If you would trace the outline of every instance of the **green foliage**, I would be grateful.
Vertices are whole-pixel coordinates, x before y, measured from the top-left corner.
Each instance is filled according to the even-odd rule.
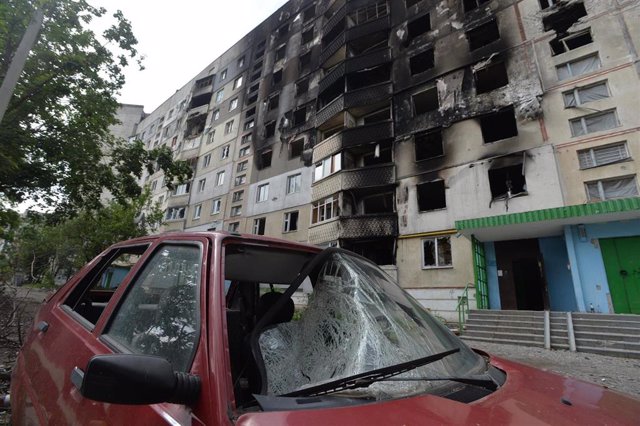
[[[69,277],[111,244],[135,237],[146,235],[148,226],[156,224],[163,214],[156,207],[150,206],[148,193],[143,195],[136,202],[127,204],[113,202],[101,208],[83,210],[74,217],[60,221],[58,215],[52,214],[30,213],[16,230],[12,240],[8,242],[4,254],[5,263],[11,265],[13,271],[22,273],[28,282],[43,286],[51,286],[56,276]],[[144,220],[140,220],[140,211],[145,208],[153,211]]]
[[[18,203],[28,199],[50,206],[60,207],[66,216],[70,216],[80,209],[101,209],[100,198],[106,188],[119,202],[125,203],[138,197],[141,191],[136,182],[144,168],[156,165],[166,171],[168,183],[191,175],[189,167],[181,162],[174,162],[167,148],[146,152],[140,142],[129,143],[116,140],[109,134],[109,126],[116,124],[115,115],[118,105],[115,97],[124,84],[123,68],[132,62],[140,65],[141,58],[136,49],[137,42],[130,24],[120,11],[107,18],[105,9],[91,6],[86,0],[3,0],[0,4],[0,81],[4,78],[14,53],[36,8],[41,6],[45,16],[43,27],[29,57],[0,127],[0,204]],[[108,19],[111,24],[101,35],[91,31],[97,19]],[[0,227],[7,222],[0,216]]]

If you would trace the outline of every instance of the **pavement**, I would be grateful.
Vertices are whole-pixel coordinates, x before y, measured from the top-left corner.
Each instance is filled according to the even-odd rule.
[[[535,367],[604,386],[614,390],[634,396],[640,400],[640,359],[620,358],[580,352],[573,352],[562,350],[548,350],[541,348],[481,342],[469,340],[468,345],[500,357],[505,358]]]

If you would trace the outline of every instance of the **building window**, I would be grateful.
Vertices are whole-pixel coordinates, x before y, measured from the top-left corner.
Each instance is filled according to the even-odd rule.
[[[469,44],[470,51],[476,50],[500,39],[499,29],[496,20],[492,18],[492,20],[466,32],[466,34]]]
[[[239,158],[245,157],[246,156],[250,154],[250,146],[245,146],[239,150]]]
[[[300,108],[296,109],[293,114],[292,126],[295,127],[303,125],[307,122],[307,106],[305,105]]]
[[[501,199],[509,199],[516,195],[527,195],[527,188],[523,165],[520,161],[518,163],[509,166],[492,168],[488,171],[488,175],[492,200]]]
[[[289,143],[289,159],[300,157],[303,151],[304,147],[304,139],[298,139]]]
[[[583,87],[577,87],[572,90],[563,93],[563,97],[566,108],[574,107],[609,97],[609,91],[607,87],[607,83],[603,81],[595,84]]]
[[[301,95],[307,93],[307,92],[309,88],[309,80],[310,79],[307,78],[300,80],[296,83],[296,96],[300,96]]]
[[[209,166],[211,162],[211,154],[206,154],[203,158],[203,163],[202,167],[205,168]]]
[[[215,135],[215,129],[213,130],[211,130],[207,137],[206,144],[211,144],[213,142]]]
[[[486,115],[480,118],[481,129],[484,143],[489,143],[517,136],[518,134],[518,130],[513,106],[511,106],[498,111],[498,112]]]
[[[620,198],[635,197],[639,195],[638,187],[635,176],[629,176],[627,177],[622,177],[595,181],[585,183],[588,200],[594,202]]]
[[[242,213],[242,206],[240,205],[236,206],[232,206],[230,212],[230,216],[232,217],[236,217],[241,215]]]
[[[206,185],[206,178],[205,178],[198,180],[198,192],[200,193],[204,192]]]
[[[179,184],[174,190],[173,193],[174,196],[178,196],[188,194],[190,189],[190,183]]]
[[[220,117],[220,113],[219,109],[213,112],[212,119],[214,121],[218,120]]]
[[[412,57],[409,60],[410,70],[412,75],[416,75],[422,73],[431,69],[434,67],[434,49],[429,49]]]
[[[221,148],[221,159],[225,159],[229,157],[230,151],[230,145],[226,145]]]
[[[233,193],[232,198],[232,202],[238,202],[242,201],[244,192],[245,191],[241,190]]]
[[[220,103],[223,101],[224,97],[224,89],[220,89],[216,94],[216,95],[215,99],[216,103]]]
[[[276,124],[275,120],[265,124],[265,131],[264,129],[265,138],[269,138],[275,136]]]
[[[217,198],[212,201],[212,206],[211,215],[220,213],[221,209],[221,198]]]
[[[153,180],[151,186],[151,191],[155,191],[157,188],[157,179],[155,180]]]
[[[312,222],[313,224],[329,220],[333,218],[338,216],[338,199],[336,196],[332,196],[312,204]]]
[[[174,207],[167,209],[165,219],[169,221],[172,220],[177,220],[184,219],[185,217],[186,211],[186,207],[182,206],[183,207]]]
[[[489,2],[489,0],[463,0],[463,7],[465,12],[470,12],[468,11],[474,10],[478,8],[483,4]]]
[[[241,87],[243,83],[243,76],[240,76],[234,80],[233,86],[233,90],[235,90]]]
[[[581,170],[624,161],[630,158],[626,142],[622,142],[578,151],[578,157]]]
[[[419,211],[431,211],[446,208],[445,184],[444,180],[437,180],[437,181],[421,183],[416,186],[417,192],[417,198]]]
[[[479,69],[474,69],[474,75],[476,87],[476,94],[486,93],[501,87],[505,86],[509,83],[507,71],[504,61],[495,61]]]
[[[286,212],[284,215],[283,232],[290,232],[297,231],[298,227],[297,228],[299,213],[298,211],[294,211],[292,212]]]
[[[235,186],[239,186],[245,184],[246,182],[246,175],[240,175],[235,178],[234,184]]]
[[[238,107],[238,102],[239,104],[238,98],[234,98],[234,99],[230,101],[229,107],[229,111],[232,111]]]
[[[310,51],[300,56],[298,62],[298,68],[300,73],[302,73],[308,70],[311,63],[311,53]]]
[[[227,73],[228,75],[227,69],[223,69],[225,70],[221,71],[220,76],[220,81],[224,81],[227,77]]]
[[[550,44],[551,49],[554,56],[564,53],[589,44],[593,42],[593,41],[589,27],[579,32],[560,35],[551,41]]]
[[[266,218],[262,217],[264,218],[260,218],[254,219],[253,226],[253,233],[257,235],[265,235]]]
[[[560,80],[565,80],[574,77],[593,72],[599,69],[601,66],[597,53],[562,64],[556,67],[558,78]]]
[[[555,5],[558,0],[539,0],[540,5],[541,9],[545,9]]]
[[[242,68],[245,64],[245,57],[243,56],[239,58],[237,62],[237,66],[238,68]]]
[[[439,105],[438,94],[437,89],[435,86],[428,89],[418,93],[412,95],[412,100],[414,108],[414,116],[424,114],[438,109]]]
[[[231,134],[233,130],[234,122],[234,120],[230,120],[229,122],[225,123],[225,135]]]
[[[270,149],[263,151],[260,156],[260,168],[262,169],[270,167],[272,162],[272,155],[273,151]]]
[[[250,133],[242,136],[241,141],[241,145],[243,145],[251,142],[252,140],[252,133]]]
[[[616,110],[610,110],[592,114],[574,119],[569,121],[571,129],[572,136],[580,136],[595,132],[608,130],[619,126],[615,111]]]
[[[314,34],[313,28],[311,28],[303,32],[302,33],[302,44],[305,44],[310,42],[313,40]]]
[[[225,171],[221,171],[217,173],[216,178],[216,186],[222,186],[224,182],[225,175]]]
[[[408,35],[407,36],[407,45],[411,43],[414,39],[426,33],[431,30],[430,21],[430,16],[427,12],[425,15],[415,19],[408,23],[407,28]]]
[[[240,223],[238,222],[233,222],[228,224],[228,228],[227,228],[229,232],[238,232]]]
[[[199,219],[201,215],[202,205],[203,204],[197,204],[194,208],[193,219]]]
[[[269,184],[267,183],[268,184],[263,184],[258,186],[257,189],[256,198],[256,202],[259,203],[267,201],[268,197],[269,188]]]
[[[442,237],[424,239],[422,241],[422,261],[423,261],[422,265],[423,269],[446,268],[452,267],[452,254],[450,236]]]
[[[272,76],[272,85],[276,85],[280,83],[282,80],[282,74],[283,74],[282,70],[277,70],[279,71],[274,72]]]
[[[282,45],[276,49],[275,53],[275,57],[274,60],[277,61],[283,59],[284,59],[286,52],[286,44],[284,44]]]
[[[296,175],[291,175],[287,177],[287,181],[286,194],[290,194],[300,192],[301,188],[301,174],[294,174]]]
[[[250,120],[245,122],[244,126],[244,130],[248,130],[254,127],[255,123],[255,120],[253,119]]]
[[[272,95],[268,100],[267,110],[270,111],[278,108],[279,104],[279,94],[274,94],[276,95]]]
[[[442,129],[436,129],[417,133],[414,135],[415,155],[416,161],[426,160],[442,156],[444,155],[443,141],[442,136]]]
[[[341,154],[339,153],[324,159],[315,165],[314,176],[314,181],[318,181],[336,172],[341,170]]]
[[[241,172],[247,170],[248,166],[248,160],[246,160],[238,163],[236,168],[236,172]]]

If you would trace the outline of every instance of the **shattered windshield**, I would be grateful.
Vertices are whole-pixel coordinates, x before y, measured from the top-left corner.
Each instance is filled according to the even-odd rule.
[[[401,374],[397,378],[441,377],[480,373],[486,368],[483,359],[473,352],[440,323],[427,313],[379,268],[362,258],[339,251],[330,255],[305,282],[313,285],[305,306],[301,308],[297,320],[282,323],[263,329],[258,338],[258,345],[263,358],[267,381],[267,395],[279,395],[381,368],[396,365],[460,347],[459,352],[438,361]],[[430,381],[379,381],[363,389],[349,391],[381,399],[431,391],[446,384]]]

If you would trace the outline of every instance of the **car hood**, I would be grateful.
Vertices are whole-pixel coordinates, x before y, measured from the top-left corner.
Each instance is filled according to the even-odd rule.
[[[640,400],[608,389],[601,386],[562,376],[493,356],[490,363],[507,373],[507,379],[502,387],[488,396],[471,403],[463,403],[432,395],[425,395],[346,407],[309,410],[265,412],[245,414],[238,419],[237,425],[283,424],[288,425],[365,424],[370,425],[459,424],[489,425],[502,424],[593,424],[626,425],[637,424],[640,414]]]

